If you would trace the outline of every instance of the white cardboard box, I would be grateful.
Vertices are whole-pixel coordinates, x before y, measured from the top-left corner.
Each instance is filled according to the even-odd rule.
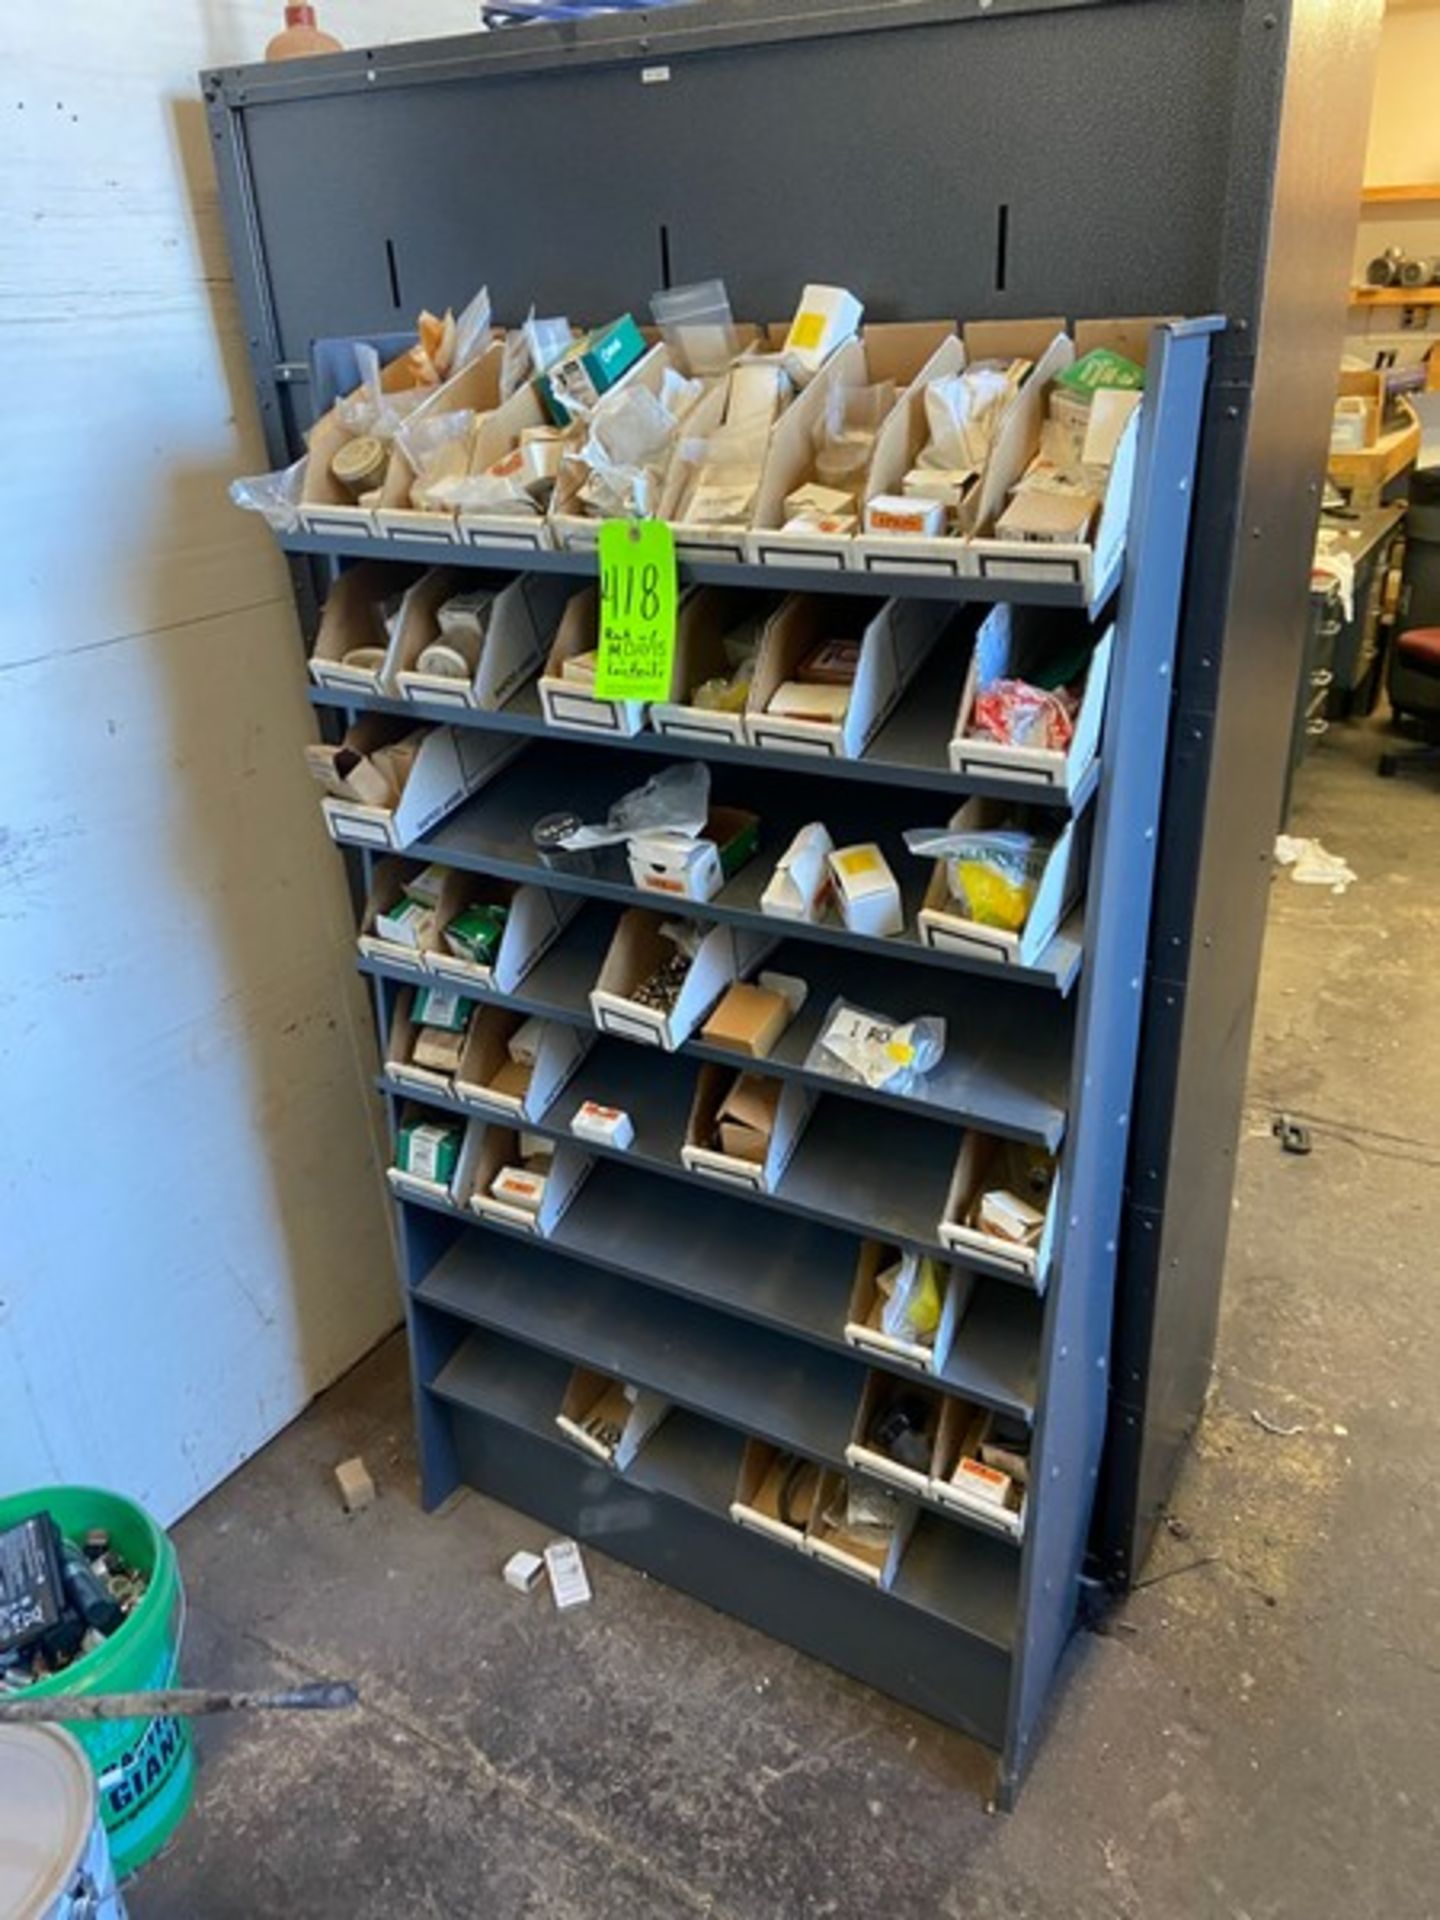
[[[515,1165],[520,1157],[518,1132],[501,1126],[483,1125],[484,1140],[473,1163],[468,1194],[469,1208],[482,1217],[543,1239],[550,1237],[590,1172],[594,1159],[570,1141],[557,1142],[551,1162],[539,1211],[535,1213],[493,1196],[487,1190],[493,1178],[505,1167]],[[456,1188],[463,1197],[466,1190]]]
[[[717,925],[709,928],[688,970],[677,1003],[667,1015],[639,1004],[628,996],[673,952],[672,944],[660,935],[663,914],[633,907],[622,913],[590,999],[596,1025],[604,1033],[673,1051],[683,1044],[738,974],[736,942],[729,926]]]
[[[640,732],[645,723],[646,703],[641,700],[602,698],[585,686],[563,677],[564,661],[597,648],[599,643],[599,589],[591,584],[569,598],[560,619],[538,685],[541,702],[547,723],[557,728],[616,737],[629,737]]]
[[[572,1375],[556,1417],[556,1425],[573,1442],[618,1472],[625,1472],[640,1449],[667,1416],[673,1403],[651,1389],[628,1387],[609,1375],[577,1367]],[[586,1429],[586,1421],[609,1403],[614,1406],[614,1423],[620,1427],[620,1436],[613,1445],[602,1442]]]
[[[387,633],[380,611],[380,602],[399,593],[403,615],[405,593],[414,581],[412,572],[392,565],[364,562],[338,575],[327,592],[308,669],[315,684],[346,693],[384,694],[391,691],[398,656],[400,620],[397,616],[394,635]],[[377,648],[385,657],[375,668],[346,665],[343,655],[361,648]]]
[[[634,835],[626,844],[631,881],[638,890],[701,902],[713,899],[733,875],[725,873],[721,851],[748,836],[752,844],[749,854],[742,851],[735,873],[754,856],[754,837],[759,825],[757,816],[742,809],[711,806],[705,828],[696,836],[673,832]]]
[[[832,1471],[822,1475],[804,1542],[804,1550],[824,1563],[882,1589],[888,1589],[895,1579],[919,1510],[907,1500],[896,1504],[896,1525],[885,1550],[863,1555],[839,1543],[826,1521],[826,1510],[844,1484],[844,1476]]]
[[[413,1120],[433,1119],[436,1123],[453,1121],[465,1130],[453,1177],[448,1183],[427,1180],[402,1170],[392,1163],[387,1169],[387,1180],[395,1192],[454,1206],[463,1205],[483,1143],[483,1129],[479,1122],[458,1120],[455,1116],[427,1109],[409,1101],[401,1110],[399,1124],[402,1129]]]
[[[746,541],[746,556],[752,563],[810,567],[842,572],[852,565],[855,536],[802,530],[784,531],[785,499],[813,474],[815,433],[824,421],[832,394],[891,379],[901,395],[956,330],[953,319],[921,322],[873,324],[838,350],[777,426],[767,459],[752,529]]]
[[[698,684],[728,672],[723,639],[759,609],[769,619],[780,603],[776,599],[726,587],[708,586],[683,596],[678,617],[673,685],[676,699],[650,705],[649,726],[659,734],[692,740],[741,743],[746,739],[744,711],[718,712],[692,705],[687,697]]]
[[[397,805],[392,810],[328,796],[320,801],[330,836],[339,843],[402,850],[421,838],[518,754],[524,742],[447,726],[427,728]],[[365,753],[410,731],[408,724],[367,713],[347,732],[346,741]]]
[[[396,441],[379,503],[372,513],[377,537],[384,539],[402,539],[443,548],[458,544],[459,536],[454,509],[415,506],[411,496],[416,474]],[[492,413],[500,404],[500,375],[504,354],[504,340],[494,337],[482,353],[443,384],[416,408],[410,419],[416,423],[452,412],[469,411],[481,415]],[[462,446],[458,451],[457,463],[463,466],[470,450]]]
[[[764,1079],[763,1062],[736,1070],[709,1062],[700,1069],[680,1156],[685,1167],[736,1187],[773,1194],[793,1156],[816,1102],[813,1091],[793,1080],[782,1082],[772,1132],[764,1161],[758,1164],[703,1143],[715,1138],[718,1112],[740,1074]]]
[[[991,610],[978,631],[964,685],[948,755],[951,771],[997,775],[1074,796],[1099,750],[1116,631],[1110,626],[1095,645],[1086,672],[1070,745],[1065,751],[1008,745],[991,739],[972,737],[969,731],[977,695],[998,679],[1024,677],[1049,624],[1036,610],[999,603]]]
[[[484,583],[472,576],[449,571],[437,577],[445,583],[444,590],[421,595],[418,587],[408,599],[401,619],[395,677],[401,697],[437,705],[492,711],[503,707],[519,688],[539,672],[546,647],[559,622],[570,593],[569,583],[557,575],[521,575],[499,590],[492,605],[475,676],[469,682],[420,672],[416,663],[424,648],[440,636],[438,609],[450,595]]]
[[[990,1417],[987,1411],[955,1397],[947,1397],[941,1414],[940,1431],[935,1458],[935,1472],[928,1491],[931,1499],[961,1512],[1000,1535],[1019,1542],[1023,1536],[1029,1493],[1021,1487],[1019,1507],[1014,1509],[985,1498],[950,1478],[961,1457],[978,1458],[977,1449]]]
[[[852,1467],[903,1491],[924,1496],[930,1492],[939,1441],[939,1425],[944,1396],[929,1387],[898,1382],[892,1374],[871,1373],[867,1377],[845,1452],[847,1463]],[[933,1423],[932,1444],[925,1468],[913,1468],[896,1460],[872,1444],[867,1437],[872,1419],[882,1399],[898,1392],[926,1403]]]
[[[893,1336],[884,1332],[880,1320],[885,1301],[876,1284],[878,1274],[901,1261],[907,1250],[868,1239],[861,1245],[844,1333],[848,1344],[913,1366],[924,1373],[942,1374],[956,1334],[968,1308],[973,1289],[973,1280],[968,1274],[936,1263],[943,1301],[939,1323],[932,1344]]]
[[[833,890],[828,862],[835,844],[822,822],[811,822],[798,830],[780,857],[759,901],[762,913],[770,917],[808,924],[822,923]]]
[[[579,894],[552,894],[533,884],[518,885],[473,874],[456,873],[446,885],[437,917],[435,938],[425,951],[426,970],[457,985],[480,992],[513,993],[585,902]],[[493,965],[476,965],[451,953],[444,942],[444,927],[466,906],[488,902],[508,904],[509,913]]]
[[[923,945],[1004,965],[1036,966],[1076,900],[1082,887],[1084,864],[1079,826],[1073,819],[1063,827],[1049,854],[1025,924],[1018,933],[983,925],[962,916],[950,894],[945,861],[936,860],[919,915],[919,932]],[[998,827],[1014,813],[1004,802],[975,798],[964,803],[949,823],[957,831],[977,831]]]
[[[422,982],[426,975],[428,941],[417,947],[409,947],[383,937],[377,930],[377,922],[399,903],[405,892],[405,883],[418,869],[418,863],[392,856],[376,862],[358,936],[358,949],[366,956],[403,970]]]
[[[594,1036],[557,1021],[543,1021],[535,1064],[524,1090],[496,1084],[497,1076],[505,1076],[513,1065],[508,1050],[508,1039],[525,1023],[526,1015],[500,1006],[483,1007],[472,1025],[462,1060],[453,1080],[454,1098],[502,1121],[537,1123],[575,1073]]]
[[[975,528],[968,545],[979,578],[1053,582],[1078,585],[1088,605],[1096,605],[1107,596],[1119,577],[1130,510],[1143,405],[1134,411],[1116,450],[1105,495],[1089,542],[1054,544],[998,539],[993,525],[1038,448],[1050,389],[1059,373],[1094,347],[1109,346],[1143,362],[1149,321],[1084,322],[1076,327],[1074,341],[1059,337],[1019,394],[1008,414],[983,481]]]
[[[793,1457],[771,1443],[752,1438],[747,1439],[729,1512],[733,1521],[794,1549],[802,1550],[822,1470],[812,1462],[801,1460],[792,1492],[791,1523],[782,1517],[781,1496]]]
[[[874,601],[795,595],[788,597],[766,628],[745,714],[746,735],[752,746],[828,758],[857,758],[863,754],[938,641],[954,613],[943,602],[892,600],[876,609]],[[858,667],[844,718],[836,722],[810,722],[767,713],[766,705],[814,646],[828,639],[858,639],[861,643]]]
[[[1058,1173],[1050,1188],[1040,1239],[1035,1247],[1017,1245],[961,1223],[988,1182],[988,1168],[999,1149],[999,1141],[969,1130],[963,1136],[938,1233],[940,1243],[964,1259],[967,1266],[1028,1282],[1043,1293],[1048,1277],[1058,1218]]]

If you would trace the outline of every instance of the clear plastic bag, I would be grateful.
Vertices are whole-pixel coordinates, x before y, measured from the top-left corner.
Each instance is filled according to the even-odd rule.
[[[909,829],[903,837],[910,853],[945,860],[949,890],[961,913],[978,924],[1018,933],[1025,924],[1053,845],[1036,834],[1014,827],[965,832],[948,829]]]
[[[708,438],[681,438],[676,456],[689,470],[674,517],[699,524],[748,526],[756,504],[771,431],[770,422],[758,419],[718,427]]]
[[[930,382],[923,393],[929,440],[918,459],[919,466],[943,471],[984,470],[1009,401],[1015,390],[1015,383],[1007,372],[982,365]]]
[[[264,474],[238,478],[231,481],[228,491],[233,503],[244,510],[260,513],[271,527],[279,531],[292,532],[299,528],[299,508],[308,456],[304,456],[287,468]]]
[[[671,370],[665,372],[658,392],[637,383],[606,393],[589,416],[587,436],[576,457],[588,470],[578,492],[578,505],[600,517],[650,516],[658,512],[660,487],[678,439],[680,421],[699,395],[699,384]]]
[[[937,1264],[932,1258],[907,1251],[895,1266],[878,1274],[875,1283],[884,1298],[880,1327],[889,1338],[929,1345],[933,1341],[939,1322],[943,1303]]]
[[[392,440],[406,419],[434,390],[433,385],[409,387],[392,392],[383,390],[380,358],[377,350],[367,342],[356,342],[354,350],[361,377],[361,385],[336,403],[335,411],[340,423],[352,437],[371,436],[384,440]]]
[[[624,794],[610,809],[605,823],[579,826],[558,842],[568,852],[618,844],[635,836],[671,832],[693,837],[702,832],[709,815],[710,772],[704,762],[668,766],[641,787]]]
[[[713,377],[724,373],[739,351],[739,341],[724,280],[713,280],[655,293],[651,301],[651,312],[676,366],[690,376]]]
[[[903,1022],[859,1008],[839,997],[831,1004],[820,1032],[806,1059],[805,1069],[876,1090],[907,1094],[941,1060],[946,1046],[946,1023],[943,1017],[925,1015]]]
[[[453,355],[444,376],[448,378],[479,357],[489,345],[492,331],[492,305],[487,286],[482,286],[462,310],[455,322]]]
[[[415,474],[410,496],[414,506],[425,508],[450,505],[443,494],[432,494],[431,489],[466,475],[477,416],[473,410],[463,409],[424,416],[403,422],[396,435],[396,442]]]
[[[846,493],[857,500],[863,491],[878,430],[896,402],[896,387],[892,380],[861,387],[831,386],[823,418],[815,425],[814,466],[816,480],[822,485]]]
[[[969,732],[972,737],[992,739],[1006,745],[1057,751],[1067,750],[1073,736],[1077,699],[1065,688],[1043,689],[1019,678],[1002,678],[992,682],[976,695]]]

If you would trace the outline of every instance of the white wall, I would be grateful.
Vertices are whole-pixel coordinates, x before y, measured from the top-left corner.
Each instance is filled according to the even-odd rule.
[[[263,528],[227,505],[227,479],[262,464],[194,76],[202,66],[258,57],[282,7],[249,0],[49,1],[5,8],[0,27],[0,314],[4,343],[0,524],[0,1490],[54,1478],[121,1485],[169,1520],[191,1505],[396,1323],[399,1311],[378,1162],[369,1012],[353,975],[349,899],[300,758],[311,725],[285,573]],[[473,27],[477,9],[458,0],[332,0],[328,21],[343,38],[380,40]]]

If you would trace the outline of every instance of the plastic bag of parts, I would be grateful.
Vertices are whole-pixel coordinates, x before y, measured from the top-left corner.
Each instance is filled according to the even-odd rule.
[[[444,493],[431,490],[463,478],[467,474],[470,450],[477,417],[472,409],[463,409],[405,420],[396,434],[396,442],[414,473],[410,497],[413,505],[422,509],[451,505]]]
[[[927,1015],[903,1022],[856,1007],[842,998],[835,999],[805,1062],[806,1069],[876,1090],[906,1094],[941,1060],[946,1045],[946,1024],[943,1017]]]
[[[844,1541],[848,1540],[856,1546],[877,1549],[887,1548],[899,1519],[899,1501],[895,1494],[857,1475],[843,1482],[836,1490],[825,1516],[827,1525]]]
[[[984,470],[1008,404],[1015,391],[1015,381],[1007,371],[993,366],[979,364],[960,373],[930,382],[924,392],[925,413],[929,439],[917,462],[921,467],[940,470]]]
[[[876,1285],[884,1299],[881,1317],[882,1331],[891,1338],[930,1345],[938,1328],[942,1309],[942,1298],[937,1264],[932,1258],[906,1251],[898,1263],[876,1275]]]
[[[686,375],[709,378],[724,374],[739,351],[739,341],[726,288],[721,278],[658,292],[651,299],[651,313],[676,366]]]
[[[335,411],[340,423],[352,437],[372,436],[382,440],[392,440],[405,420],[434,390],[433,384],[409,387],[387,393],[382,387],[380,358],[376,349],[367,342],[356,342],[354,350],[362,382],[355,391],[337,401]]]
[[[605,394],[589,417],[587,437],[575,458],[589,470],[578,491],[578,504],[597,517],[653,516],[658,512],[660,487],[678,436],[680,422],[699,394],[699,383],[667,368],[658,393],[638,383]]]
[[[829,391],[824,417],[816,424],[814,468],[818,484],[845,493],[857,502],[863,491],[878,430],[896,403],[896,386],[891,380],[869,386],[846,388],[836,385]]]
[[[1066,688],[1044,689],[1020,679],[1002,678],[991,683],[976,695],[969,732],[972,737],[990,739],[1012,746],[1059,751],[1067,750],[1073,737],[1077,700]]]
[[[228,490],[232,502],[242,509],[260,513],[271,527],[280,531],[291,532],[299,527],[299,509],[307,457],[302,458],[283,470],[231,480]]]
[[[634,836],[670,832],[692,837],[702,832],[709,815],[710,772],[702,761],[668,766],[639,788],[626,793],[610,808],[605,823],[579,826],[558,842],[567,853],[617,844]]]
[[[949,829],[916,829],[905,832],[905,844],[912,854],[945,860],[950,894],[964,915],[981,925],[1016,933],[1025,926],[1052,844],[1028,831],[1012,828],[962,832]]]
[[[482,286],[462,310],[454,324],[454,347],[447,378],[468,365],[485,351],[490,342],[492,327],[492,305],[487,286]]]
[[[771,430],[769,421],[757,419],[719,427],[707,439],[682,437],[676,455],[689,474],[676,504],[672,517],[693,524],[748,527],[756,506]]]

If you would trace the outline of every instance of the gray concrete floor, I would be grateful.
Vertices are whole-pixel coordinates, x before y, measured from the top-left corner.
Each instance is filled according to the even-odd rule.
[[[1053,1725],[1016,1814],[986,1815],[983,1766],[968,1743],[773,1642],[592,1553],[595,1604],[568,1617],[499,1583],[501,1559],[546,1537],[533,1522],[468,1493],[432,1519],[418,1511],[403,1348],[390,1342],[178,1529],[193,1605],[187,1667],[192,1680],[263,1683],[325,1673],[359,1677],[366,1700],[354,1716],[206,1724],[199,1804],[178,1842],[133,1888],[135,1920],[282,1915],[674,1920],[865,1920],[882,1913],[948,1920],[1402,1920],[1440,1914],[1440,1649],[1436,1649],[1437,1301],[1430,1239],[1440,1225],[1440,1013],[1440,799],[1433,781],[1381,785],[1373,772],[1380,736],[1350,728],[1302,774],[1291,831],[1318,835],[1360,874],[1344,898],[1276,878],[1240,1165],[1219,1362],[1210,1408],[1143,1586],[1105,1634],[1076,1642]],[[379,1479],[379,1505],[351,1520],[336,1509],[332,1465],[358,1450]],[[1285,1158],[1269,1136],[1271,1111],[1283,1105],[1314,1124],[1314,1155]]]

